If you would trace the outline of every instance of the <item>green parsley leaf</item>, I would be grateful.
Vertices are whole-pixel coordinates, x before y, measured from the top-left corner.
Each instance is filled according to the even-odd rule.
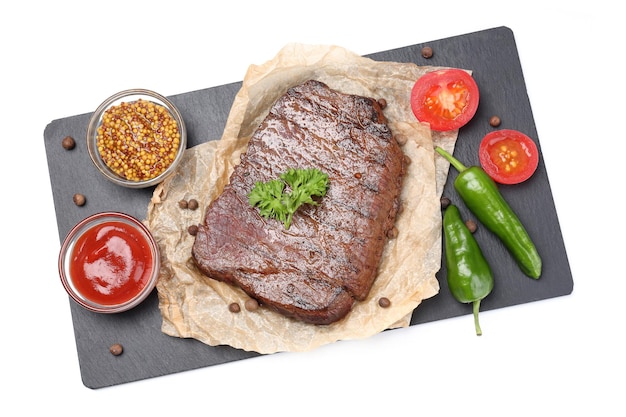
[[[260,215],[266,218],[273,218],[283,223],[286,229],[289,229],[294,214],[300,206],[306,204],[317,205],[317,201],[312,197],[324,197],[328,187],[328,175],[316,168],[304,169],[290,168],[276,179],[265,182],[257,181],[248,196],[250,206],[259,208]]]

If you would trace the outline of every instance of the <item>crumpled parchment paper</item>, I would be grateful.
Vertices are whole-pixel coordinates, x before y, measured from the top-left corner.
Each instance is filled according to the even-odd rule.
[[[288,44],[274,58],[263,65],[250,66],[232,106],[222,138],[188,149],[176,173],[157,187],[150,202],[145,222],[159,243],[162,265],[157,287],[163,332],[174,337],[193,338],[211,346],[224,345],[265,354],[283,351],[305,351],[340,340],[367,338],[386,329],[409,326],[412,311],[424,300],[437,294],[440,286],[435,276],[441,265],[441,222],[440,199],[447,176],[448,164],[435,161],[433,141],[452,153],[458,132],[432,132],[427,125],[416,121],[409,102],[412,86],[419,77],[436,67],[420,67],[411,63],[377,62],[336,46]],[[310,79],[316,79],[341,92],[385,99],[388,104],[384,112],[395,135],[406,140],[402,150],[411,160],[401,195],[402,211],[396,222],[399,236],[387,242],[377,278],[367,299],[356,304],[350,314],[341,321],[325,326],[305,324],[261,307],[253,312],[243,308],[248,297],[239,289],[206,277],[195,268],[190,256],[194,237],[188,233],[188,226],[201,223],[207,205],[220,194],[249,139],[276,100],[289,88]],[[180,209],[178,201],[196,199],[201,204],[197,210]],[[378,301],[383,296],[392,302],[388,308],[379,307]],[[239,313],[230,312],[228,306],[235,301],[242,307]]]

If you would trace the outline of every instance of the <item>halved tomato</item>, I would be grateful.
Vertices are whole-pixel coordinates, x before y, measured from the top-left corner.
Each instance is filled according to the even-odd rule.
[[[419,121],[429,123],[432,130],[443,131],[458,129],[468,123],[476,113],[479,101],[479,89],[473,77],[466,71],[459,69],[443,69],[427,73],[418,79],[412,89],[411,96],[411,104],[413,113]]]
[[[533,140],[523,133],[516,130],[506,129],[501,129],[487,134],[481,142],[479,149],[479,158],[481,166],[489,176],[497,182],[503,184],[515,184],[520,183],[530,178],[537,169],[539,156],[537,147]]]

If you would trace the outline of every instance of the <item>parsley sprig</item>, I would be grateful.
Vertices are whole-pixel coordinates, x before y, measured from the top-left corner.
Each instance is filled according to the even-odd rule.
[[[302,169],[290,168],[276,179],[265,182],[257,181],[248,196],[250,206],[259,208],[261,216],[268,218],[273,218],[283,223],[286,229],[289,229],[294,214],[301,205],[308,204],[317,205],[317,201],[312,197],[324,197],[328,187],[328,175],[316,168]]]

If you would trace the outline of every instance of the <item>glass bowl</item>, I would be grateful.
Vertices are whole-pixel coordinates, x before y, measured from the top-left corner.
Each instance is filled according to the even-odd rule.
[[[173,173],[183,156],[187,143],[186,128],[181,114],[171,101],[157,93],[144,89],[130,89],[119,92],[108,98],[95,110],[89,122],[87,134],[87,146],[90,157],[98,170],[107,179],[121,186],[132,188],[145,188],[158,184]]]
[[[61,281],[69,296],[82,307],[97,313],[117,313],[129,310],[140,304],[152,292],[158,279],[160,264],[160,256],[157,244],[149,230],[142,222],[127,214],[116,212],[104,212],[89,216],[73,227],[64,240],[60,250],[58,264]]]

